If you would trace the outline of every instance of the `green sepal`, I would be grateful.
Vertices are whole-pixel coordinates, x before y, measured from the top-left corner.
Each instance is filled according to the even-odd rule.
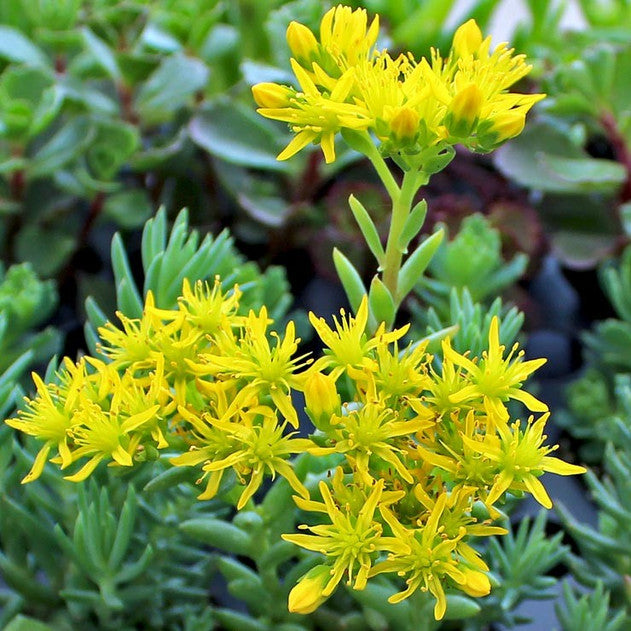
[[[202,517],[188,520],[180,524],[180,528],[187,536],[207,544],[218,548],[224,551],[242,555],[247,555],[250,553],[252,541],[249,535],[236,526],[219,519],[208,517]]]
[[[423,156],[423,171],[428,175],[434,174],[439,172],[446,168],[455,156],[455,149],[451,146],[448,146],[440,148],[433,148],[427,151]]]
[[[374,276],[372,280],[368,296],[369,309],[377,325],[384,322],[388,330],[393,326],[396,313],[396,309],[394,301],[388,289],[378,276]]]
[[[385,254],[381,241],[374,223],[369,214],[363,205],[354,195],[350,195],[349,200],[349,205],[356,221],[362,232],[367,244],[374,256],[380,266],[383,265]]]
[[[344,255],[336,248],[333,249],[333,259],[336,270],[341,281],[350,304],[353,311],[357,313],[362,300],[366,293],[362,280],[358,272],[348,258]]]
[[[398,294],[397,298],[401,301],[405,298],[421,278],[431,259],[442,241],[444,234],[444,230],[440,229],[421,243],[405,262],[400,271],[398,277]]]
[[[444,619],[447,620],[459,620],[472,617],[481,611],[480,605],[471,598],[457,594],[446,594],[446,601],[447,604]]]
[[[399,248],[403,253],[407,253],[407,248],[409,244],[419,233],[424,223],[427,212],[427,202],[423,199],[414,206],[407,218],[402,231],[399,237],[398,244]]]

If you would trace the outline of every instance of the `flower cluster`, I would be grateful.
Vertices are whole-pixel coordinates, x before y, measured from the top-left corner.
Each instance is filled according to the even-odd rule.
[[[312,611],[331,595],[344,575],[353,589],[362,589],[368,579],[383,572],[405,577],[405,588],[391,597],[390,602],[397,603],[417,590],[428,591],[436,598],[435,617],[440,620],[446,611],[445,588],[455,588],[473,596],[483,596],[491,590],[486,565],[469,542],[470,538],[505,533],[490,521],[500,514],[494,505],[508,493],[530,492],[545,508],[552,504],[538,478],[546,471],[567,475],[585,471],[549,455],[555,448],[545,445],[544,425],[548,416],[546,405],[521,389],[524,381],[544,360],[525,361],[516,346],[507,354],[500,343],[498,318],[492,321],[488,350],[478,359],[458,354],[446,339],[443,343],[439,370],[422,344],[399,349],[398,340],[405,334],[405,328],[386,333],[382,326],[371,339],[366,336],[367,304],[364,299],[355,318],[343,316],[332,328],[312,315],[311,320],[326,347],[325,354],[308,369],[305,384],[306,410],[318,429],[312,438],[315,444],[308,451],[314,455],[337,454],[341,457],[330,486],[321,481],[319,489],[322,501],[294,498],[300,509],[321,514],[318,525],[303,526],[309,533],[283,535],[286,540],[325,555],[327,560],[306,574],[289,595],[290,609],[304,614]],[[511,422],[506,404],[512,398],[540,417]],[[483,507],[487,518],[480,521],[473,515],[476,502]]]
[[[415,60],[410,52],[393,58],[387,51],[375,49],[379,27],[378,16],[369,26],[366,11],[339,5],[328,12],[321,22],[319,39],[304,25],[293,21],[288,27],[287,38],[292,55],[291,63],[299,88],[269,83],[261,83],[253,87],[253,94],[263,116],[285,122],[296,135],[277,158],[282,160],[290,157],[310,143],[320,144],[327,163],[335,160],[334,139],[337,133],[344,131],[372,134],[378,138],[384,155],[404,157],[409,162],[422,165],[445,148],[460,143],[472,150],[487,152],[520,133],[524,125],[526,112],[545,95],[510,93],[509,88],[531,70],[523,55],[514,55],[512,50],[502,43],[491,51],[491,37],[484,38],[474,19],[457,29],[449,55],[445,59],[434,49],[430,59]]]
[[[241,292],[237,286],[224,293],[218,278],[213,285],[199,282],[193,287],[185,280],[177,310],[157,309],[149,292],[141,319],[130,319],[120,313],[121,328],[109,323],[99,329],[101,352],[108,362],[87,356],[75,363],[66,357],[54,383],[46,384],[34,373],[38,396],[28,399],[16,418],[7,420],[7,424],[45,442],[24,482],[39,478],[52,450],[57,450],[52,460],[64,469],[89,458],[68,480],[83,481],[103,459],[112,465],[129,467],[135,463],[155,457],[165,446],[185,452],[173,460],[173,465],[200,466],[207,486],[199,498],[210,499],[217,493],[224,471],[232,468],[244,488],[237,506],[242,508],[259,487],[266,472],[283,475],[299,495],[308,496],[288,461],[291,454],[304,451],[311,442],[293,437],[287,426],[297,427],[297,416],[290,397],[291,388],[301,389],[301,379],[294,374],[305,362],[293,357],[298,345],[293,323],[288,325],[283,336],[267,332],[271,322],[264,307],[258,313],[238,314]]]
[[[436,597],[435,616],[442,619],[446,608],[445,589],[454,588],[479,597],[491,590],[486,566],[470,539],[502,533],[503,529],[491,524],[506,493],[530,492],[544,507],[552,504],[538,478],[546,471],[567,475],[584,471],[549,455],[555,448],[544,445],[547,406],[521,389],[524,381],[544,360],[525,361],[516,346],[507,355],[499,340],[498,319],[492,321],[488,350],[478,359],[457,353],[445,339],[439,363],[427,351],[424,343],[399,347],[408,327],[390,331],[380,324],[373,336],[367,335],[368,305],[365,297],[355,317],[342,313],[332,327],[311,313],[310,320],[326,348],[315,362],[296,354],[299,340],[290,321],[282,336],[269,330],[271,322],[264,307],[259,312],[239,313],[239,287],[224,292],[218,278],[213,285],[185,283],[177,309],[158,309],[149,293],[141,319],[130,319],[119,313],[120,328],[109,323],[100,329],[102,359],[85,357],[76,363],[66,359],[54,383],[46,384],[34,374],[37,393],[8,424],[45,442],[24,482],[37,479],[49,457],[63,468],[78,469],[66,478],[77,482],[88,477],[102,460],[123,468],[157,456],[163,447],[181,454],[170,458],[173,465],[199,467],[205,486],[199,499],[209,499],[221,493],[225,471],[232,470],[242,487],[236,508],[243,509],[260,487],[266,474],[283,476],[295,491],[298,508],[317,515],[318,524],[299,526],[308,532],[283,535],[286,540],[326,556],[322,563],[305,575],[289,594],[289,608],[296,613],[310,613],[329,597],[343,578],[355,589],[363,589],[370,577],[384,573],[405,578],[405,587],[389,599],[394,604],[420,589]],[[331,482],[321,482],[314,498],[292,469],[291,455],[299,453],[328,457],[333,464]],[[299,419],[291,397],[293,391],[304,391],[307,412],[316,429],[310,438],[294,438]],[[512,398],[539,416],[523,423],[511,420],[506,404]],[[473,513],[476,502],[486,512],[481,522]]]

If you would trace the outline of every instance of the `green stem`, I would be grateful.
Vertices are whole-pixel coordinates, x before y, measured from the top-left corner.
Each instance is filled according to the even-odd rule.
[[[403,252],[400,246],[400,237],[411,210],[413,199],[421,184],[421,173],[417,171],[406,171],[404,176],[401,188],[393,199],[392,214],[387,241],[383,269],[383,282],[390,293],[397,307],[404,297],[397,295],[398,276],[401,266]]]
[[[400,196],[400,190],[392,174],[385,161],[381,155],[378,149],[373,143],[372,139],[368,135],[368,141],[364,148],[366,157],[370,160],[373,165],[393,202]]]

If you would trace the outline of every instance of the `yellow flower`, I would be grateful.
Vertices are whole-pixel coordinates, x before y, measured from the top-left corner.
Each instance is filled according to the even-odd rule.
[[[340,453],[346,456],[365,484],[371,485],[375,476],[382,470],[386,470],[391,467],[405,480],[411,484],[414,480],[401,456],[409,437],[422,429],[433,425],[433,423],[419,417],[411,420],[402,419],[391,409],[385,406],[383,402],[378,401],[366,403],[358,409],[348,411],[345,415],[332,417],[331,421],[332,429],[327,436],[327,441],[333,443],[332,447],[313,447],[308,451],[315,455],[324,455],[332,453]]]
[[[253,405],[250,410],[239,409],[237,403],[233,402],[222,418],[214,418],[208,413],[196,414],[180,406],[179,413],[191,425],[200,443],[193,450],[171,459],[172,464],[179,466],[193,466],[204,462],[201,470],[210,475],[207,487],[198,499],[212,499],[217,493],[224,470],[232,467],[243,484],[247,483],[237,503],[237,510],[242,509],[260,486],[267,471],[274,477],[277,473],[284,477],[296,492],[308,498],[308,493],[297,477],[287,459],[291,454],[304,452],[312,444],[308,439],[292,438],[293,434],[283,435],[286,423],[279,425],[273,411],[265,406]]]
[[[394,537],[388,539],[395,542],[390,548],[388,559],[377,564],[370,572],[370,577],[383,573],[395,573],[401,576],[409,575],[406,580],[407,588],[387,599],[394,604],[407,598],[418,589],[429,592],[437,599],[433,614],[437,620],[443,619],[446,609],[446,597],[443,583],[451,580],[459,588],[466,586],[472,591],[477,590],[482,595],[487,594],[490,589],[490,585],[482,572],[469,567],[468,563],[459,559],[454,552],[466,531],[462,529],[458,535],[452,538],[445,534],[440,526],[440,520],[447,502],[447,494],[443,493],[439,496],[425,524],[421,528],[410,529],[403,526],[396,517],[394,513],[384,506],[379,507],[381,514],[393,532]]]
[[[469,448],[481,454],[495,464],[497,473],[492,487],[486,501],[492,505],[508,490],[529,491],[541,505],[550,510],[552,503],[545,489],[538,478],[546,471],[562,475],[572,475],[586,472],[584,467],[570,464],[548,454],[558,447],[542,445],[546,437],[543,432],[549,414],[544,414],[535,422],[530,418],[523,431],[518,420],[511,426],[501,424],[497,426],[499,435],[486,435],[483,440],[476,440],[463,436],[463,440]]]
[[[513,55],[513,49],[508,49],[505,43],[500,44],[491,52],[491,37],[484,38],[474,20],[470,20],[456,30],[451,51],[447,59],[443,60],[436,51],[432,58],[432,72],[441,81],[430,80],[434,86],[441,82],[445,88],[440,88],[440,98],[445,99],[449,109],[448,119],[454,136],[461,137],[464,144],[475,150],[489,151],[520,131],[517,126],[503,130],[494,124],[497,118],[510,113],[523,121],[527,112],[535,103],[544,98],[545,94],[515,94],[506,92],[515,83],[527,75],[532,68],[526,63],[524,55]],[[468,140],[464,138],[467,133],[472,135]]]
[[[421,440],[415,447],[416,453],[420,460],[449,473],[449,478],[453,483],[469,485],[477,488],[484,498],[483,488],[492,485],[496,469],[495,464],[476,449],[471,448],[465,438],[473,439],[479,431],[486,431],[487,427],[486,418],[476,414],[473,409],[468,411],[463,422],[458,411],[451,412],[450,418],[436,424],[436,433],[432,441]],[[495,427],[496,423],[492,422],[487,425]]]
[[[356,515],[348,505],[342,511],[336,504],[326,483],[321,481],[319,485],[324,504],[311,501],[297,501],[299,507],[326,513],[332,523],[301,528],[310,530],[312,534],[283,534],[282,538],[306,549],[321,553],[334,559],[328,581],[320,593],[321,597],[326,598],[332,594],[346,572],[348,576],[348,584],[359,590],[364,589],[373,560],[385,544],[381,541],[382,527],[380,523],[374,520],[374,513],[381,500],[384,484],[383,480],[379,480],[373,486],[363,506]]]
[[[343,69],[355,66],[362,60],[369,57],[371,49],[375,45],[379,30],[379,19],[376,15],[369,27],[367,25],[367,14],[365,10],[360,8],[355,10],[343,5],[339,5],[325,13],[320,26],[320,38],[322,47],[334,57]]]
[[[22,483],[26,483],[36,480],[40,476],[52,448],[56,448],[63,465],[67,466],[72,462],[72,458],[69,445],[69,431],[73,424],[73,408],[74,402],[69,395],[73,388],[81,387],[86,375],[82,372],[76,372],[77,380],[67,382],[65,389],[54,384],[45,384],[35,372],[31,374],[37,390],[37,395],[34,399],[25,398],[26,405],[24,410],[18,410],[18,417],[6,420],[6,424],[38,439],[44,441],[44,445],[40,450],[29,473],[23,478]]]
[[[212,289],[207,282],[198,280],[192,289],[187,278],[183,280],[182,295],[178,300],[179,310],[184,313],[184,317],[195,327],[212,336],[224,327],[233,327],[241,324],[242,318],[236,316],[242,291],[236,285],[224,294],[222,290],[220,278],[216,276]]]
[[[279,161],[290,158],[310,143],[320,144],[327,164],[335,160],[334,137],[341,129],[366,130],[370,122],[365,106],[351,96],[355,85],[354,66],[368,58],[378,36],[378,17],[367,28],[367,15],[364,9],[355,10],[339,5],[326,13],[322,20],[320,30],[320,43],[307,27],[296,22],[291,22],[287,31],[287,38],[292,54],[291,65],[300,86],[300,92],[283,85],[273,88],[273,84],[260,84],[253,87],[254,100],[261,108],[257,111],[263,116],[288,123],[296,136],[278,156]]]
[[[264,89],[253,87],[254,99],[260,107],[257,111],[263,116],[288,123],[290,128],[296,135],[277,157],[278,161],[290,158],[311,143],[320,144],[327,163],[333,162],[335,158],[334,138],[337,133],[343,128],[358,130],[366,130],[370,122],[366,110],[362,105],[349,101],[349,95],[354,84],[354,77],[352,69],[345,72],[335,83],[330,92],[325,90],[320,90],[309,75],[296,61],[291,59],[292,67],[302,90],[298,92],[289,87],[276,93],[277,101],[287,101],[279,106],[274,103],[270,106],[270,96],[273,92],[267,83]]]
[[[375,53],[373,58],[358,65],[355,71],[357,98],[364,103],[371,119],[371,128],[382,142],[381,151],[386,154],[397,153],[407,149],[413,154],[424,148],[429,147],[445,137],[443,122],[446,106],[435,98],[432,88],[423,75],[420,68],[411,56],[401,55],[393,60],[387,52]]]
[[[140,319],[129,318],[120,312],[116,314],[122,324],[122,330],[109,322],[97,330],[102,341],[98,346],[98,350],[106,356],[119,367],[124,368],[132,364],[137,367],[150,367],[154,364],[151,359],[153,335],[161,326],[161,320],[156,318],[154,312],[155,302],[153,294],[150,290],[146,297],[143,315]],[[172,315],[176,317],[176,311]]]
[[[455,95],[450,104],[445,123],[447,128],[452,136],[459,137],[468,137],[475,129],[479,119],[484,97],[479,87],[476,84],[472,83],[463,88]]]
[[[397,341],[391,351],[388,345],[381,344],[376,347],[376,367],[372,374],[377,391],[382,395],[387,397],[390,404],[394,405],[404,397],[414,397],[419,395],[431,385],[431,379],[428,373],[428,364],[433,357],[426,352],[427,342],[419,343],[399,351]]]
[[[318,61],[320,56],[318,42],[311,30],[304,25],[295,21],[291,21],[287,29],[286,36],[289,47],[293,57],[305,69],[310,70],[314,61]]]
[[[302,389],[303,376],[295,375],[296,371],[311,362],[306,355],[294,357],[301,338],[295,338],[295,326],[292,320],[287,325],[282,339],[275,331],[270,334],[277,342],[271,347],[267,334],[267,327],[270,322],[266,308],[262,307],[257,316],[252,310],[244,320],[241,336],[238,340],[228,333],[216,337],[216,347],[212,352],[201,355],[201,363],[195,363],[195,369],[198,374],[212,374],[220,378],[230,377],[245,381],[242,393],[243,397],[255,392],[260,397],[269,396],[283,415],[294,427],[298,427],[297,413],[292,403],[291,389]]]
[[[461,388],[459,392],[450,395],[450,401],[456,405],[482,397],[485,404],[494,410],[499,418],[508,419],[508,414],[503,403],[511,398],[520,401],[530,410],[536,412],[547,412],[548,406],[520,388],[522,384],[534,371],[545,363],[545,359],[523,361],[524,351],[519,351],[515,357],[519,344],[514,345],[506,358],[503,357],[505,348],[499,342],[499,318],[493,317],[489,333],[489,350],[483,352],[482,360],[476,362],[456,352],[447,339],[443,344],[444,364],[453,364],[463,367],[467,372],[471,383]]]
[[[376,367],[375,362],[370,356],[373,349],[382,344],[387,344],[401,338],[407,331],[409,325],[389,333],[385,333],[385,325],[381,325],[373,337],[368,339],[365,332],[368,320],[368,308],[367,297],[364,296],[355,317],[346,314],[344,310],[340,310],[341,318],[340,322],[334,315],[335,331],[325,323],[324,318],[315,316],[314,312],[309,312],[309,320],[321,339],[328,348],[324,350],[325,356],[317,360],[313,366],[313,370],[321,370],[332,366],[331,376],[335,381],[343,372],[348,371],[351,376],[359,374],[364,367],[372,370]]]
[[[76,482],[85,480],[94,470],[99,463],[110,456],[115,464],[128,467],[133,465],[133,457],[142,438],[142,432],[137,432],[138,429],[152,421],[160,406],[153,406],[139,413],[126,417],[119,415],[117,409],[105,410],[90,401],[83,401],[75,411],[73,427],[70,431],[75,447],[72,452],[72,460],[76,461],[85,456],[90,456],[89,460],[74,474],[64,478]]]
[[[456,30],[453,40],[452,49],[454,56],[458,58],[466,57],[474,55],[481,48],[483,41],[482,33],[474,19],[470,19]]]

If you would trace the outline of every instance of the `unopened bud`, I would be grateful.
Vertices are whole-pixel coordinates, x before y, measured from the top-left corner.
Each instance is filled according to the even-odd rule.
[[[390,121],[390,126],[394,140],[403,143],[408,144],[414,141],[418,133],[419,128],[420,116],[416,111],[408,107],[400,107]]]
[[[496,143],[502,142],[520,134],[524,127],[525,123],[525,113],[516,111],[513,112],[509,111],[498,115],[493,119],[489,133],[497,135]]]
[[[473,132],[478,121],[483,102],[483,94],[476,84],[471,84],[456,94],[452,101],[447,115],[446,124],[451,135],[459,138],[468,136]]]
[[[475,20],[470,19],[456,30],[453,40],[452,49],[457,57],[464,57],[475,54],[481,47],[483,40],[482,33]]]
[[[341,399],[337,391],[335,381],[331,376],[318,372],[314,372],[305,380],[304,391],[306,410],[314,425],[319,429],[324,430],[329,427],[332,416],[339,414],[341,407]]]
[[[252,87],[253,98],[259,107],[268,108],[280,108],[288,106],[291,93],[291,88],[273,83],[260,83]]]
[[[458,585],[462,590],[469,595],[475,597],[480,597],[488,595],[491,589],[491,585],[488,576],[484,573],[480,571],[469,568],[463,571],[466,583]]]
[[[293,56],[299,64],[309,70],[311,69],[311,63],[317,54],[318,46],[318,42],[310,29],[304,25],[292,20],[287,29],[286,36],[289,47]]]
[[[309,614],[316,610],[322,603],[326,601],[327,597],[322,594],[325,587],[331,576],[331,568],[327,565],[318,565],[307,572],[292,589],[288,598],[288,608],[290,612],[304,615]]]

